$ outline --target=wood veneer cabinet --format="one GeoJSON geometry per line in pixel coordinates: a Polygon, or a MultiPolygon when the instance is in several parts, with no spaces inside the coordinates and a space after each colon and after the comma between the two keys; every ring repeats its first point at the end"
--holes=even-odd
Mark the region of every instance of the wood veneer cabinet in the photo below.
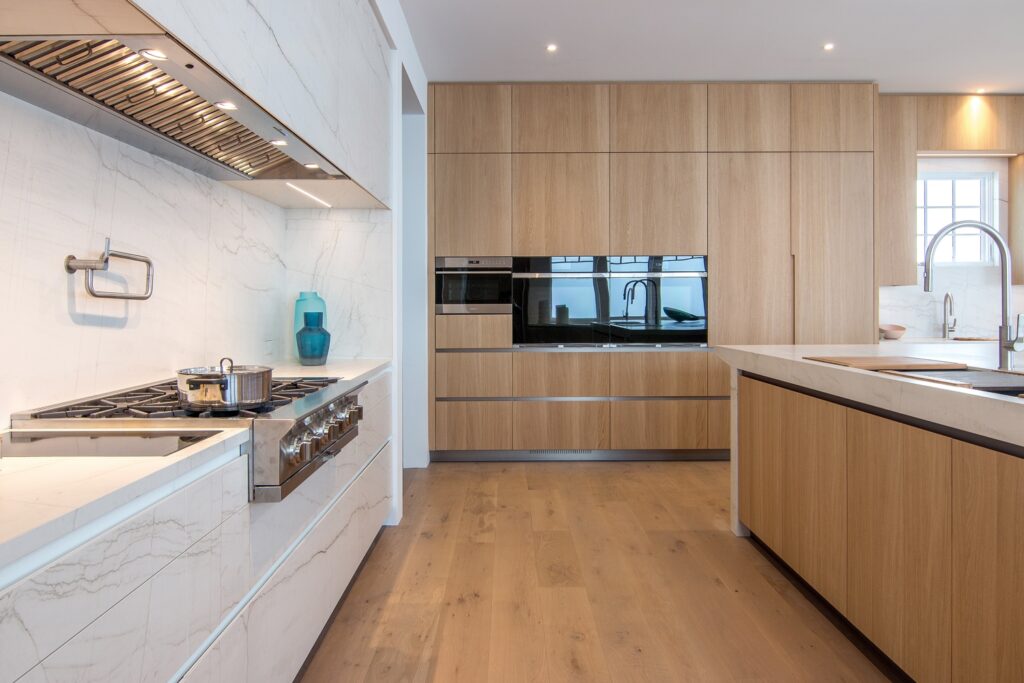
{"type": "Polygon", "coordinates": [[[518,84],[513,86],[512,146],[513,152],[607,152],[609,135],[608,84],[547,83],[543,84],[518,84]]]}
{"type": "Polygon", "coordinates": [[[704,400],[631,400],[611,402],[611,449],[706,449],[708,445],[708,402],[704,400]]]}
{"type": "Polygon", "coordinates": [[[873,343],[877,340],[873,256],[873,161],[871,153],[795,153],[791,155],[792,171],[792,233],[794,261],[794,337],[797,344],[873,343]]]}
{"type": "Polygon", "coordinates": [[[513,446],[512,430],[513,416],[512,401],[437,401],[436,406],[435,428],[435,450],[510,450],[513,446]]]}
{"type": "Polygon", "coordinates": [[[527,256],[606,254],[609,246],[609,159],[607,154],[517,154],[513,155],[513,225],[512,244],[513,254],[527,256]]]}
{"type": "Polygon", "coordinates": [[[952,573],[952,677],[954,681],[1009,681],[1024,679],[1024,581],[1024,535],[1024,460],[1012,456],[954,440],[952,447],[952,573]]]}
{"type": "Polygon", "coordinates": [[[876,202],[874,252],[876,286],[913,285],[917,284],[916,249],[916,227],[917,131],[917,104],[914,96],[883,95],[878,98],[877,121],[878,139],[874,155],[875,165],[875,192],[876,202]]]}
{"type": "Polygon", "coordinates": [[[512,86],[500,84],[434,84],[431,89],[432,133],[433,146],[430,152],[441,153],[506,153],[512,151],[512,86]]]}
{"type": "Polygon", "coordinates": [[[1024,148],[1024,112],[1021,108],[1021,98],[1013,96],[941,95],[914,96],[917,104],[917,149],[921,151],[1019,151],[1024,148]]]}
{"type": "Polygon", "coordinates": [[[781,554],[784,543],[783,517],[785,434],[785,405],[779,398],[781,390],[768,384],[741,376],[739,380],[738,405],[739,422],[738,429],[739,449],[739,520],[772,549],[781,554]]]}
{"type": "MultiPolygon", "coordinates": [[[[1024,264],[1024,155],[1018,155],[1008,161],[1008,240],[1011,253],[1011,259],[1013,264],[1024,264]]],[[[1024,285],[1024,268],[1016,267],[1012,273],[1014,285],[1024,285]]]]}
{"type": "Polygon", "coordinates": [[[685,352],[620,352],[608,354],[610,362],[610,393],[614,396],[633,396],[702,397],[708,395],[707,371],[709,354],[701,351],[685,352]]]}
{"type": "Polygon", "coordinates": [[[786,83],[718,83],[708,85],[708,150],[715,152],[787,152],[791,150],[790,111],[790,85],[786,83]]]}
{"type": "Polygon", "coordinates": [[[609,395],[609,354],[601,352],[520,352],[513,355],[513,396],[520,397],[597,397],[609,395]]]}
{"type": "Polygon", "coordinates": [[[471,349],[510,348],[512,344],[512,326],[511,315],[435,315],[435,345],[437,349],[471,349]]]}
{"type": "Polygon", "coordinates": [[[435,254],[439,256],[506,256],[511,253],[512,231],[512,156],[508,154],[439,154],[434,156],[434,237],[435,254]]]}
{"type": "Polygon", "coordinates": [[[513,447],[518,450],[605,449],[610,448],[609,425],[609,401],[558,401],[554,402],[532,401],[515,401],[513,405],[513,447]]]}
{"type": "Polygon", "coordinates": [[[456,353],[436,353],[435,368],[436,396],[441,397],[463,397],[468,398],[491,397],[510,397],[512,393],[512,352],[456,352],[456,353]]]}
{"type": "Polygon", "coordinates": [[[724,361],[719,358],[714,352],[708,353],[708,395],[713,396],[729,396],[731,392],[730,379],[731,367],[724,361]]]}
{"type": "Polygon", "coordinates": [[[920,681],[948,681],[951,677],[951,568],[952,441],[947,437],[848,408],[847,448],[848,486],[848,598],[846,614],[850,621],[912,677],[920,681]]]}
{"type": "Polygon", "coordinates": [[[707,155],[698,153],[613,153],[610,158],[610,253],[626,255],[677,254],[707,254],[707,155]]]}
{"type": "Polygon", "coordinates": [[[686,83],[631,83],[611,85],[610,90],[610,149],[614,152],[702,152],[707,150],[707,85],[686,83]]]}
{"type": "Polygon", "coordinates": [[[790,242],[790,155],[771,153],[709,154],[709,336],[711,344],[790,344],[793,340],[793,267],[790,242]]]}
{"type": "Polygon", "coordinates": [[[731,402],[727,400],[707,400],[708,410],[708,441],[707,448],[712,449],[729,449],[731,442],[731,402]]]}
{"type": "Polygon", "coordinates": [[[791,85],[791,151],[872,151],[874,147],[874,113],[875,86],[871,84],[816,83],[812,84],[801,83],[791,85]]]}

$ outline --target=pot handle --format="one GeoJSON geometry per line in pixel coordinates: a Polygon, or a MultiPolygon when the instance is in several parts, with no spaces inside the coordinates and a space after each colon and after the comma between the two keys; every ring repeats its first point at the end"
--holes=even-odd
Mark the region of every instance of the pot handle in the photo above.
{"type": "Polygon", "coordinates": [[[233,360],[229,357],[225,357],[220,359],[219,364],[220,370],[222,375],[227,374],[233,373],[233,366],[234,368],[233,360]],[[228,370],[225,370],[225,361],[228,365],[228,370]]]}
{"type": "Polygon", "coordinates": [[[187,380],[188,389],[193,391],[199,389],[200,386],[205,385],[219,385],[223,391],[227,389],[227,380],[224,378],[193,378],[187,380]]]}

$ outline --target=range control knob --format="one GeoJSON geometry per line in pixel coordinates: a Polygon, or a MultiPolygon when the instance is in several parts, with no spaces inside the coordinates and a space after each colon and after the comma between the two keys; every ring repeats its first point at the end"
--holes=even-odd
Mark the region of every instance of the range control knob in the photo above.
{"type": "Polygon", "coordinates": [[[362,405],[355,404],[349,408],[349,412],[352,418],[353,423],[357,422],[363,419],[364,414],[362,405]]]}

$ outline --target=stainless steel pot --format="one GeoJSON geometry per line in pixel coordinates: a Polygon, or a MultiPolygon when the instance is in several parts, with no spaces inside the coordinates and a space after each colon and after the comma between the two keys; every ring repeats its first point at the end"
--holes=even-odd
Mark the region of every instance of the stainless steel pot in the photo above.
{"type": "Polygon", "coordinates": [[[221,358],[219,366],[187,368],[177,372],[177,387],[179,399],[191,409],[200,410],[230,411],[253,407],[266,403],[271,399],[271,387],[272,369],[264,366],[235,366],[231,358],[221,358]]]}

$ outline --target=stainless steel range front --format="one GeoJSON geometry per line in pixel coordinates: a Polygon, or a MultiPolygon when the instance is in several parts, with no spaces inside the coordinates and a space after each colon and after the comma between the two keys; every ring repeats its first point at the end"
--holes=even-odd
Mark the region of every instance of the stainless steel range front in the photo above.
{"type": "Polygon", "coordinates": [[[140,429],[160,427],[190,428],[230,427],[251,429],[250,476],[251,499],[260,502],[280,501],[358,435],[358,424],[363,416],[363,408],[357,401],[359,392],[366,384],[330,378],[307,377],[273,379],[270,401],[254,408],[229,412],[193,411],[180,401],[175,380],[159,382],[15,414],[12,418],[13,429],[140,429]]]}

